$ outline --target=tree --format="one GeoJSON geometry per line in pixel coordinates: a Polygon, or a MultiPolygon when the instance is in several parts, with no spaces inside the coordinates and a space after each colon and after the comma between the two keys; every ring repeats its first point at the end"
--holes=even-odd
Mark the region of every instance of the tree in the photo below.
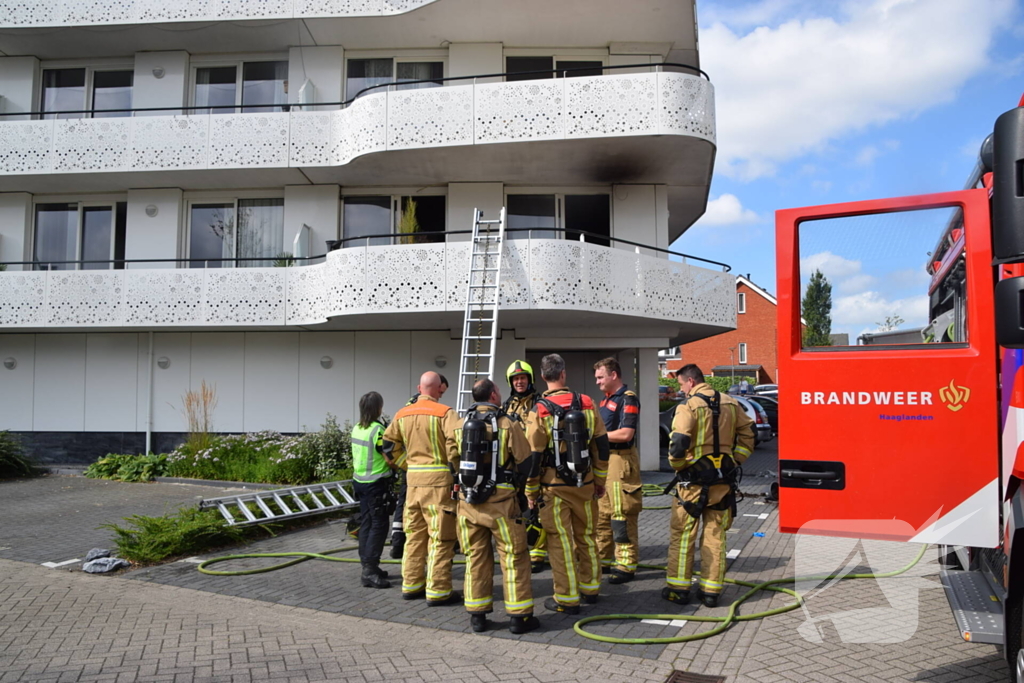
{"type": "Polygon", "coordinates": [[[820,270],[815,270],[811,277],[802,301],[802,316],[806,324],[803,335],[803,345],[807,347],[830,346],[831,320],[832,301],[831,297],[832,285],[820,270]]]}
{"type": "Polygon", "coordinates": [[[416,203],[414,199],[410,198],[407,202],[401,214],[399,222],[398,233],[403,236],[399,239],[401,244],[414,244],[417,240],[415,233],[419,232],[420,228],[416,214],[416,203]]]}
{"type": "Polygon", "coordinates": [[[875,322],[881,332],[886,332],[895,330],[906,321],[900,316],[898,314],[886,316],[884,322],[875,322]]]}

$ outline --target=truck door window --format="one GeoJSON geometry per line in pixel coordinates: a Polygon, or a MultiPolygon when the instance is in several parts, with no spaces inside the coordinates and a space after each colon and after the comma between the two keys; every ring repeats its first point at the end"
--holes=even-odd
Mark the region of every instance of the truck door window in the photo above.
{"type": "Polygon", "coordinates": [[[901,211],[803,221],[798,225],[804,349],[885,348],[967,342],[966,275],[962,210],[956,207],[901,211]]]}

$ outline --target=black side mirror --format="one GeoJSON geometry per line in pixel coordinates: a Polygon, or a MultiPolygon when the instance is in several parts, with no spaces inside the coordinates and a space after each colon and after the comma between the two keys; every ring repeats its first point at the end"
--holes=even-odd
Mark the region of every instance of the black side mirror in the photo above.
{"type": "Polygon", "coordinates": [[[993,135],[993,160],[992,221],[993,255],[997,263],[1007,263],[1024,261],[1024,108],[1018,107],[999,116],[996,122],[993,135]]]}
{"type": "Polygon", "coordinates": [[[997,343],[1004,348],[1024,348],[1024,277],[1015,277],[1002,280],[997,283],[995,290],[995,311],[997,343]]]}

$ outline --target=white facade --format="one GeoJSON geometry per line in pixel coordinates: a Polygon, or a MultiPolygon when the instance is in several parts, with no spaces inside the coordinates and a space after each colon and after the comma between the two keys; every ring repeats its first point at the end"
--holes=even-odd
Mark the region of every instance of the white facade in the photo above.
{"type": "Polygon", "coordinates": [[[593,394],[592,362],[616,354],[642,401],[641,452],[644,467],[657,467],[658,350],[735,327],[734,279],[714,264],[672,257],[664,249],[704,211],[715,151],[714,87],[698,70],[693,4],[673,1],[405,0],[285,0],[258,2],[0,0],[0,94],[0,262],[8,265],[0,277],[0,428],[20,432],[41,459],[91,459],[85,441],[182,433],[181,396],[204,381],[217,387],[216,431],[315,429],[329,412],[350,421],[360,395],[377,389],[393,414],[412,392],[420,372],[438,369],[455,384],[469,264],[467,236],[474,208],[493,216],[505,206],[511,227],[533,228],[505,242],[497,368],[555,350],[566,355],[573,387],[593,394]],[[421,231],[413,244],[375,235],[391,234],[413,201],[421,231]],[[381,87],[353,98],[365,86],[419,80],[415,87],[381,87]],[[207,22],[193,30],[166,30],[178,22],[207,22]],[[287,256],[322,256],[284,267],[287,256]],[[342,248],[325,254],[327,240],[343,240],[342,248]]]}

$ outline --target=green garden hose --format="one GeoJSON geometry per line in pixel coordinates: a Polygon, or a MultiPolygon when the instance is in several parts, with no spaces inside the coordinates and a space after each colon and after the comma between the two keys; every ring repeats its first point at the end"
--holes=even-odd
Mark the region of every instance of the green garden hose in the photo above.
{"type": "MultiPolygon", "coordinates": [[[[920,551],[913,561],[901,569],[885,573],[871,573],[840,575],[828,575],[784,578],[758,583],[726,578],[724,582],[751,588],[729,606],[729,610],[725,617],[672,614],[620,614],[600,615],[584,618],[576,622],[573,627],[576,633],[589,639],[616,644],[664,644],[694,641],[714,636],[728,629],[734,622],[755,620],[794,610],[803,604],[803,598],[794,590],[778,587],[779,584],[795,583],[799,581],[821,581],[835,579],[852,579],[889,578],[905,573],[918,564],[926,552],[928,545],[923,543],[920,551]],[[619,638],[592,633],[585,630],[584,625],[601,621],[643,619],[672,620],[683,619],[688,621],[719,622],[718,626],[704,632],[674,637],[654,638],[619,638]],[[736,615],[738,606],[760,590],[767,590],[786,593],[796,598],[795,602],[782,607],[747,615],[736,615]]],[[[665,570],[665,566],[641,564],[637,567],[665,570]]]]}
{"type": "MultiPolygon", "coordinates": [[[[707,616],[672,614],[618,614],[598,615],[581,619],[574,623],[573,628],[576,633],[588,639],[615,644],[665,644],[695,641],[720,634],[736,622],[756,620],[794,610],[804,604],[801,595],[792,589],[780,587],[780,584],[794,584],[799,581],[821,581],[835,579],[854,579],[887,578],[897,576],[908,571],[920,562],[928,546],[924,544],[915,559],[903,568],[885,573],[873,573],[782,578],[758,583],[726,578],[724,582],[750,588],[730,605],[726,616],[707,616]],[[671,620],[684,619],[688,621],[710,622],[719,624],[705,632],[673,637],[651,638],[620,638],[592,633],[584,629],[585,625],[603,621],[644,619],[671,620]],[[785,593],[795,597],[795,602],[778,608],[746,615],[737,614],[738,607],[756,593],[763,590],[785,593]]],[[[230,555],[202,561],[196,569],[203,574],[219,576],[238,576],[258,574],[279,570],[313,559],[335,562],[357,563],[360,559],[349,557],[333,557],[336,553],[358,549],[358,545],[348,545],[320,553],[306,552],[255,553],[230,555]],[[230,571],[213,570],[208,567],[221,562],[250,558],[292,558],[285,562],[254,569],[230,571]]],[[[662,486],[655,484],[645,484],[642,489],[644,497],[663,496],[662,486]]],[[[638,568],[667,571],[666,565],[638,564],[638,568]]],[[[381,563],[400,564],[402,560],[382,559],[381,563]]],[[[669,509],[670,506],[643,507],[644,510],[669,509]]],[[[464,564],[466,560],[455,560],[455,564],[464,564]]]]}

